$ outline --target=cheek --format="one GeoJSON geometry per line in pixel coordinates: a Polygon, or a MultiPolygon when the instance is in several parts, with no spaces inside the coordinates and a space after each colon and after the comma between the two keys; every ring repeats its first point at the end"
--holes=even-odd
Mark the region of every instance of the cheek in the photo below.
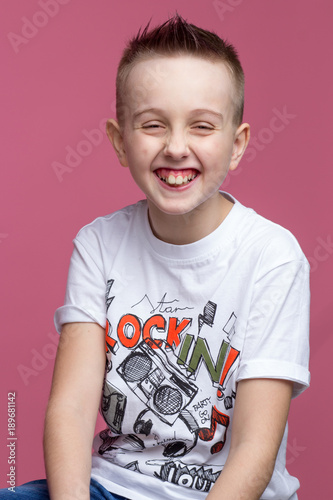
{"type": "Polygon", "coordinates": [[[213,155],[216,161],[218,161],[224,168],[228,168],[230,164],[233,150],[233,148],[231,144],[225,145],[221,145],[221,141],[215,145],[213,155]]]}
{"type": "Polygon", "coordinates": [[[147,161],[151,157],[158,148],[157,141],[149,136],[140,136],[138,137],[134,135],[127,139],[128,149],[130,150],[133,157],[141,158],[145,158],[147,161]]]}
{"type": "Polygon", "coordinates": [[[216,141],[208,147],[202,150],[198,153],[203,164],[212,169],[221,169],[228,168],[231,159],[231,155],[232,151],[226,150],[226,148],[222,147],[220,142],[216,141]]]}
{"type": "Polygon", "coordinates": [[[142,147],[140,147],[140,144],[136,141],[134,137],[130,136],[126,138],[126,141],[124,141],[124,147],[126,154],[127,159],[130,165],[134,163],[135,164],[141,163],[140,162],[140,157],[144,154],[142,151],[142,147]]]}

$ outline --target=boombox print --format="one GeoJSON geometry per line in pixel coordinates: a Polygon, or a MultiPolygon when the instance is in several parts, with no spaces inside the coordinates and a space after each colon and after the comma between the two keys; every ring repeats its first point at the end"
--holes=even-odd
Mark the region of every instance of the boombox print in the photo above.
{"type": "Polygon", "coordinates": [[[151,346],[152,342],[143,341],[124,359],[117,369],[118,373],[130,388],[144,404],[154,412],[161,420],[170,425],[174,423],[179,416],[180,412],[190,403],[195,396],[198,390],[196,386],[192,383],[179,371],[170,363],[161,349],[156,349],[155,345],[151,346]]]}

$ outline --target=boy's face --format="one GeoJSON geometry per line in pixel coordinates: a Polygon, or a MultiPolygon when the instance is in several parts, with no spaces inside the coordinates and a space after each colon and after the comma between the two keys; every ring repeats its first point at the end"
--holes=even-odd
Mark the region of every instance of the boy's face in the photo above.
{"type": "Polygon", "coordinates": [[[227,69],[223,63],[215,63],[200,58],[187,56],[158,57],[137,63],[131,71],[126,84],[126,111],[121,128],[112,119],[108,125],[108,133],[123,166],[128,166],[135,181],[147,197],[149,209],[163,214],[178,215],[186,214],[207,206],[212,211],[218,207],[217,201],[221,198],[218,191],[229,169],[235,169],[245,149],[248,139],[248,126],[235,127],[233,120],[234,111],[232,82],[227,69]]]}

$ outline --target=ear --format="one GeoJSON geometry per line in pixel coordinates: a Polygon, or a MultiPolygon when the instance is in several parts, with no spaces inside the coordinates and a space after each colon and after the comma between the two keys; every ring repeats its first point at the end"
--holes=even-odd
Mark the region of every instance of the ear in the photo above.
{"type": "Polygon", "coordinates": [[[229,168],[231,170],[235,170],[237,167],[246,149],[249,142],[250,136],[250,126],[246,123],[242,123],[238,128],[235,133],[234,143],[233,147],[233,151],[229,168]]]}
{"type": "Polygon", "coordinates": [[[110,141],[111,142],[119,160],[122,166],[128,167],[128,164],[126,154],[124,147],[124,144],[122,132],[118,122],[113,119],[109,119],[106,124],[106,129],[107,135],[110,141]]]}

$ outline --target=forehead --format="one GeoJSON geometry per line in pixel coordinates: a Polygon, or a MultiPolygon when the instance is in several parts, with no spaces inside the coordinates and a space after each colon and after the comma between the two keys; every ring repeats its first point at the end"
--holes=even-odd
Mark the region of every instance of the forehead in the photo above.
{"type": "Polygon", "coordinates": [[[163,56],[155,57],[136,63],[130,71],[124,89],[124,97],[131,110],[137,112],[143,107],[157,105],[168,108],[176,107],[184,109],[214,107],[218,111],[227,112],[232,105],[234,91],[230,72],[224,63],[220,61],[212,61],[194,56],[181,55],[177,56],[163,56]]]}

